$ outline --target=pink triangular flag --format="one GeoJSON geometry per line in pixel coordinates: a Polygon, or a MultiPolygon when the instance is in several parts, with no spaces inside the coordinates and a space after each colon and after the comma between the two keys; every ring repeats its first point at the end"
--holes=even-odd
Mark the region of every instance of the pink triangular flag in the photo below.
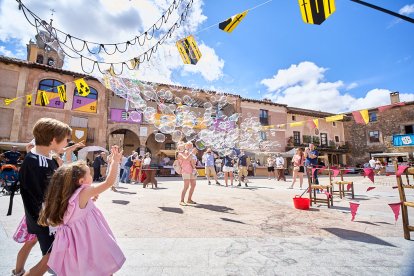
{"type": "Polygon", "coordinates": [[[333,169],[333,177],[337,177],[339,175],[340,171],[339,169],[333,169]]]}
{"type": "Polygon", "coordinates": [[[331,193],[330,193],[326,191],[325,194],[328,198],[331,198],[332,197],[331,193]]]}
{"type": "Polygon", "coordinates": [[[347,190],[348,192],[351,188],[352,184],[347,184],[347,190]]]}
{"type": "Polygon", "coordinates": [[[371,186],[367,188],[366,192],[367,192],[376,188],[376,187],[371,186]]]}
{"type": "Polygon", "coordinates": [[[367,176],[374,184],[374,170],[371,168],[365,168],[363,169],[364,171],[364,176],[367,176]]]}
{"type": "Polygon", "coordinates": [[[409,166],[398,166],[398,169],[396,173],[396,176],[401,176],[408,167],[409,166]]]}
{"type": "Polygon", "coordinates": [[[399,216],[400,210],[401,202],[397,203],[394,203],[388,204],[391,208],[394,214],[395,218],[395,222],[397,222],[399,216]]]}
{"type": "Polygon", "coordinates": [[[350,202],[349,204],[350,204],[351,215],[352,215],[351,221],[354,221],[356,214],[357,211],[360,204],[358,203],[354,203],[350,202]]]}
{"type": "Polygon", "coordinates": [[[359,111],[356,111],[352,112],[352,114],[356,123],[359,124],[364,124],[364,125],[366,124],[360,112],[359,111]]]}

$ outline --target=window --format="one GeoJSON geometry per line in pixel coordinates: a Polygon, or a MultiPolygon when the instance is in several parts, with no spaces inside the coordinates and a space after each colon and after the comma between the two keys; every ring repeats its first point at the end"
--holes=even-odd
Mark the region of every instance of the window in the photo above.
{"type": "Polygon", "coordinates": [[[262,131],[258,132],[260,133],[260,139],[263,140],[267,140],[266,132],[262,131]]]}
{"type": "Polygon", "coordinates": [[[332,122],[333,127],[336,127],[336,122],[332,122]]]}
{"type": "Polygon", "coordinates": [[[85,142],[90,143],[94,143],[95,141],[94,137],[95,135],[95,128],[88,128],[87,135],[87,141],[85,142]]]}
{"type": "MultiPolygon", "coordinates": [[[[47,106],[48,107],[63,109],[64,107],[64,102],[61,102],[57,92],[57,86],[62,85],[63,85],[63,83],[59,81],[52,79],[46,79],[39,82],[38,90],[46,91],[50,102],[47,106]]],[[[38,92],[36,99],[36,105],[41,105],[40,95],[38,92]]]]}
{"type": "Polygon", "coordinates": [[[269,124],[268,115],[268,110],[266,110],[260,109],[259,120],[260,118],[260,123],[263,125],[267,125],[269,124]]]}
{"type": "Polygon", "coordinates": [[[79,95],[77,88],[75,88],[73,101],[72,110],[77,111],[79,111],[91,113],[97,113],[97,102],[98,94],[97,90],[92,87],[88,87],[90,88],[90,93],[85,97],[79,95]]]}
{"type": "Polygon", "coordinates": [[[406,134],[414,134],[414,125],[406,125],[405,127],[404,125],[405,133],[406,134]]]}
{"type": "Polygon", "coordinates": [[[380,142],[379,131],[369,131],[369,142],[372,143],[376,143],[380,142]]]}
{"type": "Polygon", "coordinates": [[[296,116],[294,115],[292,115],[292,121],[296,121],[296,116]]]}
{"type": "Polygon", "coordinates": [[[36,61],[36,63],[43,64],[44,59],[43,55],[38,55],[36,61]]]}
{"type": "Polygon", "coordinates": [[[165,145],[165,149],[168,150],[175,150],[176,148],[176,144],[174,143],[166,143],[165,145]]]}
{"type": "Polygon", "coordinates": [[[328,144],[327,133],[322,133],[320,134],[321,142],[321,146],[328,146],[328,144]]]}
{"type": "Polygon", "coordinates": [[[301,135],[300,137],[300,132],[298,131],[293,131],[294,145],[297,146],[295,145],[300,145],[301,143],[300,139],[301,135]]]}
{"type": "Polygon", "coordinates": [[[369,122],[373,122],[377,121],[377,116],[376,112],[369,112],[369,122]]]}
{"type": "Polygon", "coordinates": [[[335,136],[335,142],[338,143],[339,143],[340,139],[339,141],[339,136],[335,136]]]}

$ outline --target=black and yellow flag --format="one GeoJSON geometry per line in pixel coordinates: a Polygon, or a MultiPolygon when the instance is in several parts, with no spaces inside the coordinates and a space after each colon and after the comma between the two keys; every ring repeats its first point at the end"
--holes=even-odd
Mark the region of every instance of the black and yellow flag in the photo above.
{"type": "Polygon", "coordinates": [[[191,64],[195,65],[198,62],[202,55],[193,36],[191,35],[187,37],[176,42],[176,45],[178,49],[184,63],[187,64],[191,64]]]}
{"type": "Polygon", "coordinates": [[[335,0],[299,0],[299,4],[302,16],[304,22],[310,24],[315,24],[319,25],[325,21],[331,14],[335,12],[335,0]]]}
{"type": "Polygon", "coordinates": [[[108,70],[108,72],[111,76],[116,77],[117,76],[114,70],[113,66],[112,64],[108,70]]]}
{"type": "Polygon", "coordinates": [[[83,78],[79,79],[74,81],[77,88],[78,92],[79,95],[84,97],[88,96],[90,92],[90,88],[89,87],[83,78]]]}
{"type": "Polygon", "coordinates": [[[32,95],[30,94],[28,95],[26,95],[26,106],[31,106],[32,104],[32,95]]]}
{"type": "Polygon", "coordinates": [[[9,105],[13,102],[19,98],[14,98],[10,99],[6,98],[8,99],[4,99],[4,101],[5,105],[9,105]]]}
{"type": "Polygon", "coordinates": [[[138,68],[140,63],[139,58],[134,58],[130,60],[131,65],[133,68],[134,69],[138,69],[137,66],[138,68]]]}
{"type": "Polygon", "coordinates": [[[65,87],[65,85],[59,85],[61,86],[57,86],[58,94],[61,102],[62,102],[66,103],[67,101],[67,97],[65,87]]]}
{"type": "Polygon", "coordinates": [[[248,13],[248,10],[245,11],[239,14],[237,14],[220,23],[219,24],[219,29],[220,29],[228,33],[231,33],[248,13]]]}
{"type": "Polygon", "coordinates": [[[50,102],[47,94],[45,91],[39,91],[40,95],[40,99],[42,107],[43,106],[45,106],[49,105],[50,102]]]}

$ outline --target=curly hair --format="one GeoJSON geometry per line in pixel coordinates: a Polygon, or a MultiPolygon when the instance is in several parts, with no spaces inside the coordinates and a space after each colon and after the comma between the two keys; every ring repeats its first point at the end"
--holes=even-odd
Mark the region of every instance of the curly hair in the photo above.
{"type": "Polygon", "coordinates": [[[46,195],[44,205],[40,213],[38,223],[43,226],[57,226],[63,223],[63,218],[68,206],[69,200],[74,193],[80,186],[79,180],[86,175],[88,169],[87,164],[83,161],[78,161],[61,167],[53,174],[46,195]]]}

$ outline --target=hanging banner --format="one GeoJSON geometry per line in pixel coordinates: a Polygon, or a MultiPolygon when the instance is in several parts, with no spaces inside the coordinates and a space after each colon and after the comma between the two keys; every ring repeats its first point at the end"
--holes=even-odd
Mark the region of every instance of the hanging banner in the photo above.
{"type": "Polygon", "coordinates": [[[303,126],[304,122],[293,122],[295,123],[290,123],[289,125],[290,127],[294,127],[303,126]]]}
{"type": "Polygon", "coordinates": [[[187,37],[176,42],[176,46],[178,49],[182,59],[185,64],[191,64],[195,65],[198,62],[202,55],[198,48],[197,44],[193,36],[191,35],[187,37]]]}
{"type": "Polygon", "coordinates": [[[59,85],[61,86],[57,86],[58,93],[59,95],[60,101],[65,103],[67,102],[67,98],[66,93],[65,85],[59,85]]]}
{"type": "Polygon", "coordinates": [[[140,63],[138,58],[134,58],[130,60],[131,67],[134,69],[138,69],[140,63]]]}
{"type": "Polygon", "coordinates": [[[31,95],[26,95],[26,106],[31,106],[32,104],[32,95],[30,94],[31,95]]]}
{"type": "Polygon", "coordinates": [[[231,33],[248,13],[248,11],[244,11],[244,12],[235,15],[220,23],[219,24],[219,29],[220,29],[228,33],[231,33]]]}
{"type": "Polygon", "coordinates": [[[87,139],[87,128],[75,127],[71,127],[72,129],[72,141],[76,143],[78,143],[82,141],[85,142],[87,139]]]}
{"type": "Polygon", "coordinates": [[[128,111],[121,109],[110,109],[110,120],[114,122],[125,123],[141,123],[142,121],[142,113],[135,111],[128,111]]]}
{"type": "Polygon", "coordinates": [[[38,90],[37,97],[36,95],[36,100],[35,104],[38,105],[50,107],[55,108],[63,109],[65,104],[66,103],[61,102],[58,94],[59,93],[53,92],[38,90]]]}
{"type": "Polygon", "coordinates": [[[414,146],[414,134],[406,134],[402,135],[393,135],[393,146],[399,147],[414,146]]]}
{"type": "Polygon", "coordinates": [[[339,114],[341,115],[336,115],[328,117],[325,118],[326,122],[332,122],[341,120],[345,117],[344,116],[343,114],[339,114]]]}
{"type": "Polygon", "coordinates": [[[356,123],[359,124],[365,124],[365,125],[369,123],[369,114],[368,110],[365,109],[365,110],[356,111],[352,112],[352,114],[356,123]]]}
{"type": "Polygon", "coordinates": [[[42,106],[46,106],[49,105],[50,102],[47,94],[45,91],[40,91],[40,103],[42,106]]]}
{"type": "Polygon", "coordinates": [[[80,96],[85,97],[90,94],[90,89],[89,87],[83,78],[79,79],[74,81],[77,89],[80,96]]]}
{"type": "Polygon", "coordinates": [[[335,0],[299,0],[299,4],[302,16],[303,22],[310,24],[315,24],[319,25],[325,21],[329,16],[335,12],[335,0]]]}
{"type": "Polygon", "coordinates": [[[14,98],[10,99],[4,99],[4,102],[6,106],[11,104],[13,102],[17,100],[19,98],[14,98]]]}

